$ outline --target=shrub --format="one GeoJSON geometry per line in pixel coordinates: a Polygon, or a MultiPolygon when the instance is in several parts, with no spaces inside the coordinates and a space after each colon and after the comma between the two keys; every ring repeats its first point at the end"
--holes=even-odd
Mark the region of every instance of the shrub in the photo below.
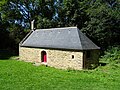
{"type": "Polygon", "coordinates": [[[105,53],[104,56],[103,55],[100,59],[101,61],[105,61],[110,63],[111,62],[120,63],[120,47],[112,47],[108,49],[103,53],[105,53]]]}

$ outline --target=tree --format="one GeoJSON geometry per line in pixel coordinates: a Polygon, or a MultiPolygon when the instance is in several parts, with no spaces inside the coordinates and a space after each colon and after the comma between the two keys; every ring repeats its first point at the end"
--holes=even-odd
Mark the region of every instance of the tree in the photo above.
{"type": "Polygon", "coordinates": [[[8,35],[10,39],[11,43],[9,43],[9,46],[16,49],[17,47],[18,49],[18,45],[20,41],[26,34],[30,29],[30,23],[33,19],[37,22],[35,22],[35,27],[38,28],[45,28],[52,27],[56,26],[54,24],[54,20],[53,20],[55,13],[54,5],[54,1],[52,0],[18,0],[20,1],[16,0],[6,0],[8,1],[2,0],[1,5],[0,3],[1,8],[0,9],[1,17],[3,21],[1,22],[5,22],[4,25],[0,25],[3,26],[4,30],[6,30],[9,32],[9,35],[8,35]],[[5,27],[9,27],[7,28],[5,29],[5,27]]]}
{"type": "Polygon", "coordinates": [[[58,6],[58,21],[60,26],[77,26],[81,29],[84,25],[84,22],[88,19],[87,16],[87,14],[83,11],[86,9],[85,2],[86,4],[86,0],[85,1],[75,0],[64,0],[63,2],[59,4],[61,6],[58,6]]]}
{"type": "Polygon", "coordinates": [[[8,22],[4,22],[2,19],[1,14],[0,12],[0,49],[7,48],[8,48],[7,45],[8,47],[9,39],[9,32],[7,30],[8,25],[9,26],[8,22]]]}
{"type": "Polygon", "coordinates": [[[90,38],[100,46],[103,48],[105,48],[109,46],[116,45],[120,45],[120,39],[117,38],[120,38],[120,11],[119,13],[120,4],[119,6],[120,1],[118,0],[95,0],[97,1],[93,2],[88,6],[90,7],[86,10],[88,17],[89,15],[90,20],[85,23],[86,24],[85,27],[82,28],[82,31],[86,33],[90,38]]]}

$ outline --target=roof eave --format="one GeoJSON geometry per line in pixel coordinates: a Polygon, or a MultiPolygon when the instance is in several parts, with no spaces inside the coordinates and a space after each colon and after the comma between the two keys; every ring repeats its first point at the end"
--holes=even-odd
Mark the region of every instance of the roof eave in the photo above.
{"type": "Polygon", "coordinates": [[[63,50],[68,50],[81,51],[94,50],[100,50],[100,48],[95,48],[89,49],[85,49],[73,48],[61,48],[55,47],[57,48],[53,47],[43,47],[31,46],[22,46],[22,45],[19,47],[24,47],[33,48],[37,48],[50,49],[63,50]]]}
{"type": "Polygon", "coordinates": [[[23,46],[22,45],[27,38],[35,31],[31,30],[21,41],[19,44],[19,46],[23,46]]]}

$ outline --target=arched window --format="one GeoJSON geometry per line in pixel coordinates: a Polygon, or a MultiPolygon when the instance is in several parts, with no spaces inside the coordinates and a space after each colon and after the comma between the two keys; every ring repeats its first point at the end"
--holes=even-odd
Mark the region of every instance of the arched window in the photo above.
{"type": "Polygon", "coordinates": [[[45,51],[42,51],[41,54],[41,61],[43,62],[47,62],[47,55],[45,51]]]}

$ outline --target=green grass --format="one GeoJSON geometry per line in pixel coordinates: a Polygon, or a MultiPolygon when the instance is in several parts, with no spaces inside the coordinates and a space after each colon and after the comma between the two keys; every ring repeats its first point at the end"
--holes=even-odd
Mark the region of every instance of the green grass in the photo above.
{"type": "Polygon", "coordinates": [[[41,66],[34,66],[30,63],[25,62],[21,61],[13,60],[0,60],[0,90],[120,90],[120,65],[118,64],[102,66],[97,68],[93,70],[76,71],[74,70],[61,70],[49,67],[41,66]]]}

